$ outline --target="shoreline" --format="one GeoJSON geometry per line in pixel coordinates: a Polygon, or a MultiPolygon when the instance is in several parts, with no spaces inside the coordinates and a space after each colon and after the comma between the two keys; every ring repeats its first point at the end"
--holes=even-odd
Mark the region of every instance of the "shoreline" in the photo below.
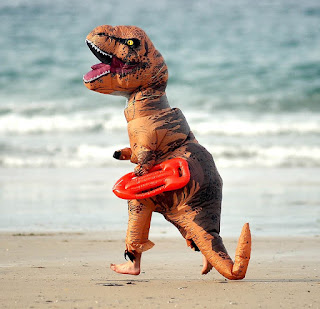
{"type": "MultiPolygon", "coordinates": [[[[320,237],[253,237],[252,255],[246,278],[240,281],[230,281],[225,279],[215,270],[204,276],[200,275],[202,256],[187,248],[182,237],[155,237],[151,238],[155,243],[155,248],[143,254],[142,273],[138,276],[119,275],[107,268],[110,263],[123,263],[124,233],[107,232],[59,233],[0,233],[0,274],[2,291],[0,298],[2,308],[88,308],[212,308],[213,303],[218,309],[233,306],[240,308],[320,308],[320,269],[318,261],[320,254],[320,237]]],[[[237,242],[236,238],[225,237],[224,242],[229,254],[233,259],[237,242]]]]}
{"type": "MultiPolygon", "coordinates": [[[[0,232],[13,230],[18,232],[49,231],[72,231],[118,230],[125,231],[127,224],[127,208],[126,201],[119,199],[113,194],[111,189],[117,179],[132,169],[130,163],[127,167],[97,168],[7,169],[0,169],[0,203],[1,207],[0,226],[0,232]]],[[[290,168],[277,169],[273,168],[254,168],[249,169],[237,168],[219,169],[224,182],[221,221],[221,237],[239,235],[243,223],[249,222],[253,233],[257,235],[278,236],[320,235],[319,207],[320,203],[319,194],[319,177],[320,169],[290,168]]],[[[155,213],[152,218],[151,231],[160,236],[164,233],[177,235],[179,233],[162,216],[155,213]]]]}

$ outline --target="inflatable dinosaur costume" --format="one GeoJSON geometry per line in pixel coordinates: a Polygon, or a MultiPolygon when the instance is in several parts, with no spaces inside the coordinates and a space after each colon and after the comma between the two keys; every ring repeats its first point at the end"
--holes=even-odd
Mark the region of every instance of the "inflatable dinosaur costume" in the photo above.
{"type": "Polygon", "coordinates": [[[86,74],[83,78],[85,86],[91,90],[106,94],[119,95],[126,97],[128,102],[124,112],[128,125],[128,131],[130,142],[130,148],[125,148],[114,153],[115,158],[121,160],[129,160],[137,164],[134,170],[137,177],[146,174],[151,167],[168,159],[179,157],[188,161],[191,177],[189,183],[181,189],[163,193],[151,198],[140,200],[129,200],[128,205],[129,220],[126,241],[126,253],[133,263],[138,256],[140,260],[141,253],[149,249],[154,245],[148,238],[152,212],[159,212],[170,222],[175,225],[186,240],[188,246],[197,251],[201,251],[208,265],[208,271],[213,267],[224,276],[229,279],[241,279],[245,276],[250,257],[251,247],[251,237],[248,223],[245,224],[240,236],[234,264],[228,254],[219,235],[222,192],[222,180],[217,170],[211,154],[197,142],[182,112],[178,109],[169,106],[165,92],[168,76],[167,67],[162,56],[155,48],[151,41],[143,30],[134,26],[113,26],[106,25],[95,28],[87,37],[86,42],[91,51],[102,62],[93,66],[91,71],[86,74]]]}

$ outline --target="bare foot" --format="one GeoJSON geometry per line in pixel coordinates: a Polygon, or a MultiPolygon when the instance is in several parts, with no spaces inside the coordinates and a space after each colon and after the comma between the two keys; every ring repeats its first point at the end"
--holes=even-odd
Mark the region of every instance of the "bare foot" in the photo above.
{"type": "Polygon", "coordinates": [[[137,265],[137,263],[133,263],[130,261],[127,262],[122,264],[111,264],[110,267],[112,270],[118,273],[122,274],[139,275],[140,273],[140,265],[137,265]]]}
{"type": "Polygon", "coordinates": [[[202,274],[204,275],[205,274],[209,273],[213,267],[210,263],[203,254],[203,267],[201,273],[202,274]]]}

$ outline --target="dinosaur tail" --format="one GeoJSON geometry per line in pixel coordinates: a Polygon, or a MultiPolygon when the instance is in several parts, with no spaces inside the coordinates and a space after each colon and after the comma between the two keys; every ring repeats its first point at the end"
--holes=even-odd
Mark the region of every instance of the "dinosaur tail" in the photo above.
{"type": "Polygon", "coordinates": [[[249,223],[245,223],[243,227],[239,238],[237,247],[236,252],[234,265],[232,271],[232,273],[236,276],[243,277],[240,279],[244,278],[247,270],[250,258],[251,252],[251,234],[249,226],[249,223]]]}
{"type": "Polygon", "coordinates": [[[251,250],[251,234],[248,222],[243,227],[238,242],[234,264],[221,242],[220,247],[220,251],[213,254],[206,255],[207,259],[216,270],[225,277],[231,280],[239,280],[245,277],[249,262],[250,258],[251,250]]]}

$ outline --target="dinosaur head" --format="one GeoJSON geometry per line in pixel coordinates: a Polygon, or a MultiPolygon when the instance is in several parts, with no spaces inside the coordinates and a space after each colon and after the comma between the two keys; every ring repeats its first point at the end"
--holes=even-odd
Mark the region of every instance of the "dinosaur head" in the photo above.
{"type": "Polygon", "coordinates": [[[88,89],[102,93],[128,96],[137,91],[149,88],[159,89],[164,91],[168,78],[167,67],[162,56],[155,48],[151,41],[143,30],[135,26],[118,26],[114,27],[107,25],[97,27],[90,32],[86,38],[86,42],[90,50],[101,62],[92,66],[90,71],[84,75],[83,80],[85,85],[88,89]]]}

